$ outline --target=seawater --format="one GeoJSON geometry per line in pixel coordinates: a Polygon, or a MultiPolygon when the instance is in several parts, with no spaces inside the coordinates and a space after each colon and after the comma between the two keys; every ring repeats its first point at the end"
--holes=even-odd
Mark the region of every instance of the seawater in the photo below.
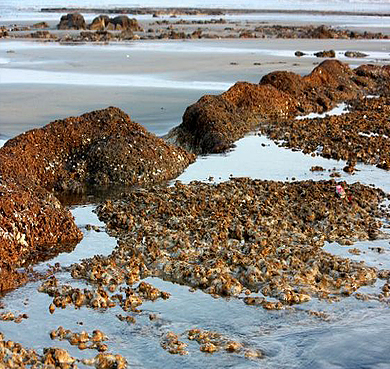
{"type": "Polygon", "coordinates": [[[290,9],[333,10],[356,11],[388,11],[390,7],[390,0],[330,0],[326,1],[322,0],[295,0],[291,1],[283,0],[250,0],[246,1],[224,0],[213,0],[209,1],[203,0],[161,0],[128,1],[126,0],[74,0],[70,2],[53,0],[5,0],[0,3],[2,9],[32,9],[36,10],[45,7],[103,7],[101,8],[114,7],[193,7],[216,8],[260,9],[290,9]]]}
{"type": "MultiPolygon", "coordinates": [[[[77,358],[91,358],[97,354],[89,350],[81,351],[64,341],[51,341],[49,333],[60,325],[75,332],[85,330],[90,333],[95,329],[100,329],[109,337],[108,344],[110,352],[122,354],[128,361],[129,367],[150,368],[164,367],[171,368],[279,368],[283,369],[314,368],[371,368],[384,369],[390,361],[388,346],[390,331],[387,327],[390,316],[390,311],[387,306],[376,301],[359,301],[352,297],[342,298],[340,302],[332,304],[315,299],[307,303],[282,311],[266,311],[260,307],[246,306],[240,298],[215,298],[200,291],[190,292],[188,287],[148,277],[146,281],[171,294],[171,299],[143,303],[142,312],[136,315],[136,324],[128,324],[118,320],[115,314],[124,314],[118,306],[103,312],[85,308],[77,309],[70,307],[56,310],[52,316],[47,309],[52,300],[48,295],[36,292],[40,282],[32,282],[6,295],[2,300],[5,305],[5,311],[28,314],[29,318],[18,325],[12,322],[0,322],[0,330],[7,338],[40,351],[45,347],[53,346],[64,348],[77,358]],[[261,360],[248,360],[239,355],[221,352],[211,355],[201,353],[197,344],[189,341],[189,355],[183,356],[171,355],[160,347],[160,339],[169,331],[183,334],[191,328],[214,330],[251,348],[264,351],[266,357],[261,360]],[[325,321],[308,315],[308,310],[322,311],[329,314],[329,320],[325,321]],[[154,322],[149,320],[149,313],[157,314],[158,319],[154,322]]],[[[341,169],[345,162],[313,157],[279,147],[264,137],[251,134],[237,142],[236,148],[227,154],[202,156],[178,178],[184,182],[195,180],[210,181],[206,176],[215,175],[215,181],[227,180],[231,174],[263,179],[285,180],[286,176],[295,176],[299,179],[325,179],[330,172],[320,175],[309,171],[310,165],[323,165],[326,169],[334,168],[341,169]],[[235,168],[240,168],[240,172],[235,172],[235,168]]],[[[95,217],[93,203],[71,208],[77,224],[84,233],[84,239],[71,254],[63,253],[49,262],[42,263],[34,268],[42,272],[57,262],[65,266],[97,254],[108,255],[116,244],[116,240],[105,233],[87,229],[86,225],[91,224],[101,229],[104,225],[95,217]]],[[[390,252],[387,239],[371,242],[360,242],[353,246],[326,245],[324,250],[386,269],[390,269],[390,252]],[[348,249],[352,247],[359,247],[363,254],[350,256],[348,249]],[[385,248],[385,253],[379,254],[369,248],[374,246],[385,248]]],[[[342,179],[351,182],[359,180],[367,184],[372,182],[390,191],[387,172],[370,167],[365,171],[360,165],[356,177],[342,172],[342,179]]],[[[73,280],[66,271],[56,274],[61,283],[69,283],[76,287],[89,288],[87,282],[73,280]]],[[[385,282],[379,280],[376,285],[362,288],[362,292],[368,293],[377,291],[385,282]]]]}
{"type": "MultiPolygon", "coordinates": [[[[0,23],[15,20],[13,21],[54,20],[58,20],[58,13],[39,13],[41,8],[71,7],[84,8],[114,8],[127,7],[131,8],[144,7],[192,7],[215,8],[248,9],[303,10],[332,11],[367,12],[388,13],[390,10],[390,0],[331,0],[327,1],[321,0],[298,0],[293,1],[283,0],[258,0],[242,1],[238,2],[234,0],[214,0],[210,1],[194,0],[184,0],[180,1],[172,0],[166,0],[160,1],[156,0],[136,1],[114,0],[92,0],[88,1],[80,0],[74,0],[70,2],[51,0],[4,0],[0,2],[0,23]]],[[[333,20],[342,25],[349,24],[354,24],[359,25],[363,19],[352,16],[297,15],[273,14],[272,19],[279,21],[296,19],[304,22],[308,21],[315,22],[329,22],[333,20]]],[[[387,24],[386,18],[377,16],[366,18],[366,23],[373,25],[377,24],[379,28],[387,24]]],[[[255,15],[256,20],[268,19],[270,15],[255,15]]],[[[92,15],[86,15],[87,21],[91,20],[92,15]]],[[[244,15],[244,19],[249,17],[244,15]]]]}

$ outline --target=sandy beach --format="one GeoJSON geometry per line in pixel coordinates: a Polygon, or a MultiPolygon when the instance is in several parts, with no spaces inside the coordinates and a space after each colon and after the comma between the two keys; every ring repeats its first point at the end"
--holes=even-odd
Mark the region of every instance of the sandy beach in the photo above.
{"type": "Polygon", "coordinates": [[[390,62],[390,42],[385,40],[234,40],[138,41],[105,45],[80,45],[68,46],[51,43],[5,40],[0,43],[1,68],[0,87],[2,94],[0,109],[0,125],[2,134],[11,137],[32,128],[40,127],[54,120],[109,106],[119,106],[136,121],[158,135],[164,134],[179,123],[186,107],[206,93],[217,94],[227,89],[237,81],[259,82],[262,76],[274,70],[286,70],[304,74],[324,59],[315,57],[312,53],[333,48],[337,54],[337,59],[348,63],[352,67],[367,63],[384,64],[390,62]],[[353,59],[345,57],[344,52],[353,49],[368,54],[365,58],[353,59]],[[293,54],[298,50],[308,54],[299,58],[293,54]],[[19,108],[23,100],[23,109],[19,108]]]}
{"type": "MultiPolygon", "coordinates": [[[[384,368],[388,365],[390,262],[389,229],[389,171],[363,162],[354,163],[353,173],[345,171],[349,161],[323,158],[318,151],[304,153],[296,147],[281,147],[282,139],[271,139],[257,130],[239,139],[231,150],[199,156],[179,176],[160,186],[131,189],[109,183],[109,189],[95,188],[69,198],[59,196],[65,207],[70,209],[84,238],[73,250],[34,265],[28,270],[30,282],[0,297],[0,365],[16,342],[35,351],[38,362],[54,363],[65,369],[67,363],[79,368],[128,368],[201,368],[205,366],[219,368],[384,368]],[[263,278],[266,284],[252,285],[249,278],[263,278]],[[336,185],[341,183],[348,195],[335,193],[336,185]]],[[[286,71],[305,76],[326,59],[313,54],[325,50],[335,50],[335,59],[354,69],[361,65],[390,66],[390,39],[356,39],[248,38],[113,41],[105,43],[45,41],[20,37],[0,39],[0,147],[8,139],[51,122],[113,106],[119,108],[151,133],[161,137],[180,124],[185,110],[206,94],[220,95],[240,80],[256,84],[266,75],[275,71],[286,71]],[[348,58],[345,51],[362,52],[366,57],[348,58]]],[[[390,37],[388,17],[331,14],[279,13],[250,14],[224,14],[227,24],[203,24],[205,32],[225,34],[228,27],[251,29],[261,25],[316,26],[322,25],[359,32],[381,32],[390,37]]],[[[200,26],[189,22],[217,19],[221,16],[197,15],[148,14],[136,16],[144,31],[138,35],[146,38],[148,29],[162,30],[172,25],[177,31],[194,32],[200,26]],[[188,23],[173,25],[181,20],[188,23]]],[[[24,11],[17,16],[7,14],[0,19],[0,26],[23,28],[39,21],[47,22],[51,33],[58,35],[80,34],[75,30],[61,31],[55,29],[62,13],[24,11]]],[[[121,140],[124,131],[112,129],[113,135],[96,142],[91,162],[70,173],[71,181],[96,161],[108,140],[116,136],[105,157],[124,161],[133,156],[143,164],[142,146],[129,155],[121,140]]],[[[307,118],[340,119],[354,107],[341,101],[332,111],[310,114],[307,118]]],[[[30,148],[39,140],[32,135],[20,144],[30,148]]],[[[105,129],[103,122],[96,130],[80,131],[81,138],[105,129]]],[[[33,366],[26,353],[19,353],[27,368],[33,366]]],[[[76,118],[59,122],[60,127],[76,124],[76,118]]],[[[55,150],[47,150],[53,155],[48,168],[59,159],[55,150]]],[[[361,135],[389,138],[382,133],[369,132],[361,135]]],[[[85,12],[85,19],[90,23],[97,14],[85,12]]],[[[19,37],[33,30],[10,31],[19,37]]],[[[74,157],[83,158],[91,154],[80,151],[74,157]]],[[[93,127],[93,112],[86,120],[93,127]]],[[[135,130],[136,140],[146,135],[135,130]]],[[[38,179],[44,178],[38,167],[38,179]]],[[[0,178],[0,187],[8,180],[0,178]]],[[[24,150],[18,146],[18,156],[24,150]]]]}

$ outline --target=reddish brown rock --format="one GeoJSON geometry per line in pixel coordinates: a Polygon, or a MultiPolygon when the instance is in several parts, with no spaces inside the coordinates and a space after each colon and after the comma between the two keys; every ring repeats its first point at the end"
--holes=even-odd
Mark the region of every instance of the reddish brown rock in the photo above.
{"type": "Polygon", "coordinates": [[[219,95],[205,95],[196,103],[188,107],[184,113],[182,123],[169,132],[167,139],[195,153],[201,154],[226,151],[233,146],[234,141],[242,137],[248,132],[258,127],[260,122],[264,120],[286,118],[310,112],[324,112],[332,108],[338,103],[351,100],[366,93],[376,93],[381,90],[388,89],[388,83],[390,79],[390,67],[361,66],[355,70],[350,69],[347,65],[335,60],[326,60],[313,70],[309,75],[302,77],[291,72],[273,72],[263,77],[259,84],[238,82],[227,91],[219,95]]]}
{"type": "MultiPolygon", "coordinates": [[[[137,123],[131,121],[129,117],[119,109],[112,107],[105,109],[53,122],[42,128],[29,131],[10,140],[0,149],[0,235],[1,253],[0,264],[1,272],[13,270],[34,258],[34,254],[48,252],[53,245],[76,243],[82,238],[70,212],[66,210],[49,190],[80,192],[89,184],[101,186],[111,184],[128,185],[156,183],[176,177],[195,157],[182,149],[168,145],[165,141],[148,132],[137,123]]],[[[6,280],[0,283],[0,290],[12,287],[15,282],[6,280]]]]}
{"type": "MultiPolygon", "coordinates": [[[[54,195],[27,179],[15,181],[9,178],[7,181],[1,180],[0,185],[0,275],[0,291],[15,288],[26,280],[26,276],[17,272],[16,268],[26,265],[34,259],[45,258],[45,255],[60,244],[75,244],[81,240],[82,234],[75,224],[72,214],[61,205],[54,195]]],[[[1,165],[6,165],[7,158],[1,152],[0,157],[1,165]]]]}
{"type": "Polygon", "coordinates": [[[4,178],[12,178],[16,176],[27,178],[33,178],[37,185],[44,187],[49,190],[73,190],[78,191],[86,184],[100,185],[113,184],[131,185],[153,183],[173,178],[180,174],[195,157],[182,149],[167,145],[163,140],[148,132],[139,124],[131,121],[128,115],[117,108],[111,107],[106,109],[91,112],[75,117],[55,121],[40,129],[31,130],[8,141],[0,151],[8,157],[6,165],[0,164],[0,172],[4,178]]]}

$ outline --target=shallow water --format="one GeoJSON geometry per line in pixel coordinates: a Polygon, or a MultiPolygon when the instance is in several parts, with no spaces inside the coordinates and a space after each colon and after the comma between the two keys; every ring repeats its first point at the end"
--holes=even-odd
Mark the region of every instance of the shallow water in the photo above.
{"type": "MultiPolygon", "coordinates": [[[[358,301],[353,297],[343,298],[340,302],[332,304],[314,299],[307,303],[282,311],[266,311],[260,307],[246,306],[240,298],[225,299],[213,297],[200,291],[190,292],[189,288],[154,278],[146,278],[148,282],[172,295],[170,299],[144,303],[140,314],[135,315],[136,324],[129,324],[118,320],[115,315],[124,311],[117,307],[105,311],[95,311],[87,308],[75,309],[71,307],[57,309],[52,316],[47,309],[52,299],[37,291],[40,282],[30,283],[6,295],[3,299],[6,311],[28,314],[29,318],[18,324],[0,321],[0,330],[6,337],[38,350],[49,346],[64,347],[77,358],[90,358],[96,355],[95,351],[89,350],[81,351],[64,341],[52,341],[48,333],[60,325],[75,332],[85,330],[90,333],[95,329],[100,329],[110,338],[107,342],[110,352],[122,354],[129,361],[129,367],[154,368],[162,366],[172,368],[202,368],[206,367],[225,368],[385,368],[390,359],[388,348],[390,332],[387,327],[390,316],[390,311],[387,306],[377,301],[358,301]],[[187,341],[185,331],[194,328],[213,330],[242,343],[245,347],[262,350],[265,354],[265,359],[249,360],[238,354],[218,353],[211,355],[200,352],[197,343],[187,341]],[[182,340],[188,344],[189,355],[183,356],[172,355],[160,348],[160,339],[169,331],[183,334],[182,340]],[[307,310],[321,311],[330,314],[327,321],[308,315],[307,310]],[[148,320],[149,313],[157,313],[158,319],[153,321],[148,320]]],[[[279,180],[292,179],[327,179],[329,172],[323,174],[313,173],[309,170],[312,165],[321,165],[327,169],[336,168],[340,170],[345,163],[311,156],[281,148],[262,136],[252,134],[237,142],[237,148],[226,154],[201,157],[178,178],[184,182],[195,180],[207,181],[210,175],[214,176],[213,181],[227,180],[230,175],[279,180]]],[[[117,242],[104,232],[87,231],[85,225],[90,224],[98,226],[100,230],[103,225],[92,211],[93,205],[76,206],[72,211],[77,223],[84,233],[84,239],[72,253],[59,255],[48,263],[42,263],[34,269],[42,272],[58,261],[63,267],[95,254],[109,254],[117,242]]],[[[386,269],[390,268],[390,249],[388,240],[378,240],[374,242],[360,242],[352,246],[340,246],[334,243],[325,245],[326,251],[356,260],[362,260],[373,266],[386,269]],[[362,250],[362,255],[350,255],[347,250],[353,246],[362,250]],[[369,247],[382,247],[385,253],[380,254],[369,247]]],[[[361,164],[356,175],[352,176],[342,172],[342,179],[352,182],[359,180],[366,184],[372,182],[390,192],[390,185],[387,172],[361,164]]],[[[61,282],[80,287],[89,287],[85,282],[73,280],[66,271],[56,275],[61,282]]],[[[379,280],[375,286],[361,288],[362,292],[368,293],[377,292],[384,282],[379,280]]]]}
{"type": "Polygon", "coordinates": [[[151,75],[143,75],[137,74],[133,75],[123,74],[96,74],[78,73],[62,72],[40,71],[25,69],[21,69],[1,68],[2,76],[0,79],[0,84],[44,84],[84,86],[104,86],[127,87],[139,87],[177,89],[193,90],[226,91],[231,85],[226,83],[201,81],[183,82],[166,79],[151,75]]]}

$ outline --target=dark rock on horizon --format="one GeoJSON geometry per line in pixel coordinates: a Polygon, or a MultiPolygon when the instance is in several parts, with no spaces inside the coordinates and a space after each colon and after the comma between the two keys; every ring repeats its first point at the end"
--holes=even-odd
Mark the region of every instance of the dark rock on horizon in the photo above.
{"type": "Polygon", "coordinates": [[[84,18],[82,14],[78,13],[70,13],[61,17],[60,22],[57,26],[57,29],[62,30],[82,30],[86,29],[86,23],[84,18]]]}
{"type": "Polygon", "coordinates": [[[326,58],[335,58],[336,54],[334,50],[323,50],[325,51],[320,51],[313,54],[317,57],[326,58]]]}
{"type": "Polygon", "coordinates": [[[129,18],[128,16],[122,15],[112,18],[111,18],[106,15],[99,15],[98,17],[94,18],[92,22],[88,27],[89,29],[94,30],[101,30],[99,31],[108,30],[133,31],[142,31],[142,29],[135,18],[129,18]]]}

